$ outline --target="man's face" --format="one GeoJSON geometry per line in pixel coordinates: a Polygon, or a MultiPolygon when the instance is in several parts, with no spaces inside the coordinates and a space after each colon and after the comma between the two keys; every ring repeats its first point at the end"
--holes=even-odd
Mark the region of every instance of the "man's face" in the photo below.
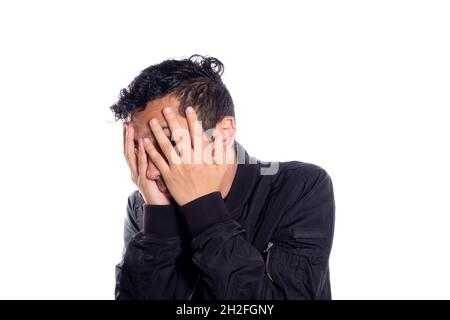
{"type": "MultiPolygon", "coordinates": [[[[171,133],[168,127],[166,120],[163,115],[163,107],[170,107],[182,128],[188,130],[188,124],[186,118],[180,115],[178,110],[179,104],[179,99],[172,95],[169,95],[153,100],[147,103],[146,107],[143,111],[136,113],[130,123],[134,127],[135,133],[134,141],[137,148],[138,144],[137,138],[149,138],[161,155],[165,158],[160,148],[152,133],[149,125],[149,121],[154,118],[158,119],[159,122],[165,133],[170,139],[171,133]]],[[[155,181],[160,191],[164,194],[169,197],[170,195],[160,172],[150,159],[148,156],[147,178],[155,181]]]]}

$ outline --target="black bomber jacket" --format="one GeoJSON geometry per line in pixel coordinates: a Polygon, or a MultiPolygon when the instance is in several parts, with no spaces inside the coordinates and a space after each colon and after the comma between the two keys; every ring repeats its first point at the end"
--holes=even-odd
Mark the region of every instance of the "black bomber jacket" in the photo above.
{"type": "Polygon", "coordinates": [[[239,164],[229,193],[223,200],[219,192],[214,192],[194,200],[182,206],[172,205],[146,205],[138,190],[129,196],[124,229],[124,247],[122,260],[116,267],[115,299],[122,299],[273,299],[331,299],[329,267],[329,258],[333,240],[335,209],[332,181],[325,170],[315,165],[296,161],[266,163],[249,156],[240,144],[236,143],[236,151],[241,160],[239,164]]]}

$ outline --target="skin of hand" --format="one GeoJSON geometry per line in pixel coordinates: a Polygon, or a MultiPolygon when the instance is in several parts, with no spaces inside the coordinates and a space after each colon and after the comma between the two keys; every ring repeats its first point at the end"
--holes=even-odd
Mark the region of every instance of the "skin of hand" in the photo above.
{"type": "Polygon", "coordinates": [[[159,153],[149,139],[144,138],[144,143],[145,149],[152,161],[161,173],[168,188],[175,201],[181,206],[204,195],[220,190],[220,189],[227,167],[223,157],[225,153],[225,145],[220,135],[214,139],[213,143],[206,137],[198,122],[195,110],[191,107],[186,108],[186,117],[189,130],[187,131],[180,126],[171,108],[167,106],[164,110],[164,116],[173,135],[177,132],[188,132],[180,135],[183,138],[176,141],[176,151],[170,140],[163,131],[157,119],[150,120],[150,128],[158,144],[166,159],[159,153]]]}
{"type": "Polygon", "coordinates": [[[146,174],[148,163],[147,158],[147,154],[145,151],[143,139],[138,139],[139,145],[137,151],[134,145],[134,130],[133,126],[124,123],[124,155],[131,172],[131,177],[133,182],[137,187],[143,198],[146,204],[159,205],[167,205],[171,203],[169,198],[160,191],[157,186],[156,181],[147,178],[146,174]]]}

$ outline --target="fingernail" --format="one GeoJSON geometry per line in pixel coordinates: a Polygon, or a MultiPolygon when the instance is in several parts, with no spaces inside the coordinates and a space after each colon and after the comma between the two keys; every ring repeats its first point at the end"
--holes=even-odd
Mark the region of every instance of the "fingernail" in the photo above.
{"type": "Polygon", "coordinates": [[[187,113],[190,114],[194,112],[194,109],[191,107],[187,107],[186,110],[187,113]]]}
{"type": "Polygon", "coordinates": [[[152,119],[150,122],[150,123],[152,126],[156,126],[158,124],[158,120],[156,119],[152,119]]]}
{"type": "Polygon", "coordinates": [[[170,114],[171,113],[171,109],[169,107],[165,107],[163,110],[164,113],[166,114],[170,114]]]}
{"type": "Polygon", "coordinates": [[[150,142],[149,138],[144,138],[144,142],[146,145],[150,143],[150,142]]]}

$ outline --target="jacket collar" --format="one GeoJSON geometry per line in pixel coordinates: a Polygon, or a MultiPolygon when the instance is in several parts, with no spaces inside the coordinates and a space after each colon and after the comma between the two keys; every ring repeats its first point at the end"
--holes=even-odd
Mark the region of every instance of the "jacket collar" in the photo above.
{"type": "Polygon", "coordinates": [[[228,194],[224,199],[226,206],[233,217],[234,213],[239,212],[240,210],[247,201],[251,194],[259,173],[259,161],[254,157],[249,155],[246,150],[239,142],[235,141],[234,146],[238,161],[238,164],[235,176],[233,180],[232,185],[228,194]]]}

